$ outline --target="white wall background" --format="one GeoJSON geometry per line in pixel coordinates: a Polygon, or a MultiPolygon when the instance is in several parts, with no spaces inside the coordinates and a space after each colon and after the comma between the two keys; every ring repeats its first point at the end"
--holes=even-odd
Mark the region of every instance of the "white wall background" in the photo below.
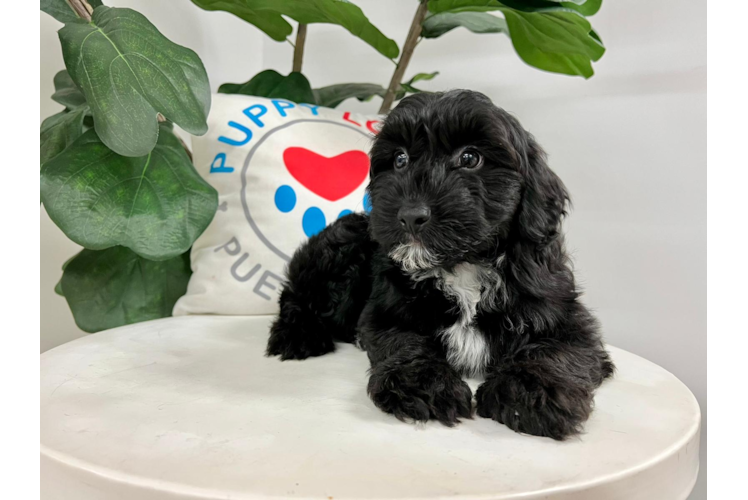
{"type": "MultiPolygon", "coordinates": [[[[585,302],[599,314],[607,341],[656,362],[678,376],[697,395],[704,417],[702,436],[702,470],[691,500],[706,499],[706,78],[706,2],[702,0],[630,0],[623,2],[607,0],[592,21],[608,48],[591,80],[544,73],[522,64],[504,35],[475,35],[461,29],[419,45],[406,77],[420,71],[440,71],[438,78],[421,86],[432,90],[467,87],[486,93],[499,105],[515,114],[549,152],[550,162],[572,193],[575,208],[566,224],[568,246],[573,253],[579,280],[586,289],[585,302]]],[[[214,90],[220,83],[244,81],[261,69],[272,68],[287,74],[293,53],[290,44],[273,42],[254,28],[229,15],[202,11],[187,0],[110,0],[109,5],[133,7],[146,15],[169,38],[196,51],[205,62],[214,90]]],[[[303,71],[315,87],[344,82],[388,82],[394,65],[361,41],[335,26],[311,25],[309,30],[303,71]]],[[[64,299],[52,293],[63,262],[78,250],[52,223],[41,208],[41,351],[84,335],[75,326],[64,299]]],[[[61,109],[51,100],[53,75],[64,67],[56,35],[59,23],[41,13],[41,119],[61,109]]],[[[403,43],[416,3],[399,0],[355,0],[378,27],[399,44],[403,43]]],[[[368,103],[348,102],[343,106],[353,111],[377,112],[380,99],[368,103]]]]}

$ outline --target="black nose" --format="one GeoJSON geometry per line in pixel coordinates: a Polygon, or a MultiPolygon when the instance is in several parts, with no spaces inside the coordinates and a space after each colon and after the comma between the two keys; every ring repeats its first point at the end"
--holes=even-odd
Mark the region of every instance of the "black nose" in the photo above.
{"type": "Polygon", "coordinates": [[[431,212],[428,207],[421,205],[422,206],[408,207],[402,207],[398,212],[398,218],[402,226],[410,232],[414,234],[422,230],[424,226],[428,223],[431,217],[431,212]]]}

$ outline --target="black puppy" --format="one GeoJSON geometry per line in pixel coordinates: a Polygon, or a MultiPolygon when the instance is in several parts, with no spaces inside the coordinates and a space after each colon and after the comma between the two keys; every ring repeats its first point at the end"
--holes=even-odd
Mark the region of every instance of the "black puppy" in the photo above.
{"type": "Polygon", "coordinates": [[[267,353],[285,359],[302,359],[334,351],[334,340],[359,343],[372,361],[368,392],[376,406],[400,419],[437,420],[449,426],[472,416],[472,394],[461,375],[485,375],[476,395],[478,415],[499,421],[516,431],[559,439],[578,432],[592,410],[593,392],[614,369],[603,346],[595,318],[582,306],[559,230],[570,197],[561,181],[546,165],[544,151],[511,115],[496,107],[483,95],[469,90],[408,96],[388,115],[371,151],[370,192],[372,208],[369,216],[355,214],[343,217],[299,248],[288,267],[288,278],[280,298],[280,315],[272,326],[267,353]]]}

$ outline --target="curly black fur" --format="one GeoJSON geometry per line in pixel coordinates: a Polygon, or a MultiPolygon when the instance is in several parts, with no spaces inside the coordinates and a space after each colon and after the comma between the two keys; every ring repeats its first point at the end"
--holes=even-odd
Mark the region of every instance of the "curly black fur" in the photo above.
{"type": "Polygon", "coordinates": [[[485,380],[476,393],[477,415],[498,421],[516,431],[559,439],[578,433],[592,409],[594,391],[614,369],[603,346],[596,320],[581,303],[559,227],[570,200],[563,183],[547,166],[544,151],[511,115],[496,107],[483,95],[469,90],[408,96],[387,118],[371,152],[371,215],[346,215],[303,245],[292,258],[280,300],[280,315],[273,325],[267,352],[285,359],[301,359],[334,351],[334,341],[359,342],[372,361],[368,393],[377,407],[403,420],[437,420],[449,426],[472,415],[472,393],[461,377],[466,374],[484,374],[485,380]],[[407,217],[414,209],[420,218],[407,217]]]}

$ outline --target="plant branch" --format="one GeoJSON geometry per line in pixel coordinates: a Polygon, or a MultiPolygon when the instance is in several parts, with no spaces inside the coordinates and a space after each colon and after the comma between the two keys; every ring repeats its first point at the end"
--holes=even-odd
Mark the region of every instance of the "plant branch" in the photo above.
{"type": "Polygon", "coordinates": [[[421,34],[422,24],[426,16],[428,9],[428,0],[421,0],[418,8],[415,14],[400,57],[379,111],[380,114],[388,113],[394,101],[395,96],[398,91],[405,72],[409,63],[416,45],[421,34]]]}
{"type": "Polygon", "coordinates": [[[293,72],[301,72],[303,59],[305,41],[307,33],[307,25],[300,23],[298,26],[297,31],[296,42],[294,46],[293,66],[292,69],[293,72]]]}
{"type": "Polygon", "coordinates": [[[92,18],[93,9],[87,0],[66,0],[70,6],[74,11],[78,17],[90,22],[92,18]]]}

